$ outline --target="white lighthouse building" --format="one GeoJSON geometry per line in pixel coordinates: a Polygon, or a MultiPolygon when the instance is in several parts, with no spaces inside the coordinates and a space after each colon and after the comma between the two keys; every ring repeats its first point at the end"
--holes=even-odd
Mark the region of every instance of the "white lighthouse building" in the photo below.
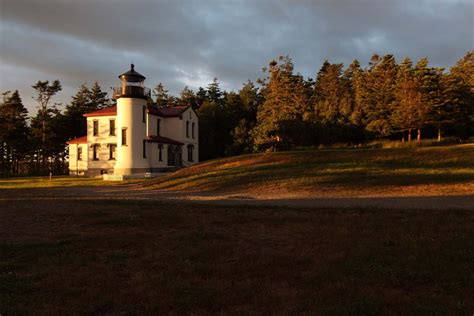
{"type": "Polygon", "coordinates": [[[134,70],[133,63],[131,69],[119,76],[121,82],[120,87],[114,88],[114,98],[117,102],[113,106],[90,113],[84,114],[87,120],[87,135],[68,142],[69,146],[69,174],[78,175],[95,176],[104,174],[110,177],[121,178],[134,175],[135,176],[161,172],[191,165],[198,162],[198,118],[191,106],[179,106],[163,108],[147,105],[150,94],[149,89],[144,86],[145,77],[134,70]]]}

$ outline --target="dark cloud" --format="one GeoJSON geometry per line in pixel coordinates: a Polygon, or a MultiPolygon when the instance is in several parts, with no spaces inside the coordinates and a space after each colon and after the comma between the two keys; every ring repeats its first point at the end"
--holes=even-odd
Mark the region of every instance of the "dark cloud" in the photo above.
{"type": "Polygon", "coordinates": [[[117,75],[128,68],[128,64],[133,60],[137,69],[145,75],[149,86],[162,82],[175,95],[186,85],[195,88],[206,85],[217,76],[225,89],[238,89],[247,78],[253,80],[261,75],[261,68],[276,56],[289,54],[294,60],[296,70],[306,76],[314,76],[324,59],[347,64],[356,57],[365,65],[373,53],[394,53],[399,60],[407,55],[415,59],[428,55],[433,65],[448,67],[474,47],[474,5],[472,1],[441,0],[399,1],[370,0],[348,1],[330,0],[310,1],[122,1],[92,0],[70,1],[0,0],[1,21],[0,25],[1,91],[18,88],[29,107],[34,107],[30,97],[33,93],[30,86],[37,80],[60,79],[65,89],[58,98],[67,103],[80,84],[98,81],[105,90],[116,84],[117,75]]]}

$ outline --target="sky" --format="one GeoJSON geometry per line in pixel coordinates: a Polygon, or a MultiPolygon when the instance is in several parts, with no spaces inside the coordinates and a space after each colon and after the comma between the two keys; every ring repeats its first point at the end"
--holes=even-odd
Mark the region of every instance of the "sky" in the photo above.
{"type": "Polygon", "coordinates": [[[296,71],[307,77],[314,77],[326,58],[331,62],[348,64],[355,58],[365,67],[374,52],[380,55],[391,53],[399,60],[407,55],[415,60],[428,55],[431,65],[449,68],[467,52],[474,49],[474,0],[315,0],[311,1],[221,0],[182,1],[96,0],[0,0],[0,91],[18,89],[31,115],[37,111],[32,86],[38,80],[60,80],[64,88],[53,101],[67,104],[82,84],[92,85],[97,80],[105,92],[118,84],[118,75],[128,70],[132,61],[136,70],[147,77],[146,85],[151,88],[160,82],[175,96],[186,86],[195,90],[200,86],[206,87],[216,76],[224,90],[238,90],[244,82],[262,77],[262,68],[281,55],[291,55],[296,71]]]}

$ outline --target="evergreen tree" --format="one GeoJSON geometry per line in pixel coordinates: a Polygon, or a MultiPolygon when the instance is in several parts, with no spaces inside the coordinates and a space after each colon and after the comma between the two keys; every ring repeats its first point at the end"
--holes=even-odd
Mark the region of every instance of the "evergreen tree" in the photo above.
{"type": "Polygon", "coordinates": [[[80,86],[80,87],[76,95],[72,96],[72,102],[66,106],[65,111],[65,118],[68,122],[67,125],[68,127],[67,136],[72,139],[86,135],[87,130],[85,118],[82,116],[86,113],[94,111],[95,109],[89,99],[91,92],[87,86],[84,84],[80,86]]]}
{"type": "Polygon", "coordinates": [[[167,91],[162,84],[163,83],[158,83],[153,90],[154,95],[156,98],[156,106],[160,108],[168,107],[170,102],[170,97],[168,93],[168,89],[167,91]]]}
{"type": "Polygon", "coordinates": [[[102,91],[101,87],[99,86],[98,82],[94,82],[94,83],[90,90],[89,89],[88,102],[90,103],[89,107],[91,111],[95,111],[106,107],[110,105],[110,101],[107,97],[107,92],[102,91]]]}
{"type": "Polygon", "coordinates": [[[0,104],[0,155],[1,169],[0,167],[1,176],[18,175],[20,172],[20,162],[25,156],[29,149],[28,142],[28,138],[29,130],[26,122],[27,116],[27,111],[22,102],[17,89],[12,93],[9,91],[3,93],[3,100],[0,104]]]}
{"type": "Polygon", "coordinates": [[[441,125],[445,127],[449,127],[452,131],[463,137],[468,137],[474,135],[474,51],[469,52],[452,67],[449,73],[444,76],[442,80],[442,112],[449,114],[443,115],[440,121],[441,125]]]}
{"type": "Polygon", "coordinates": [[[396,82],[395,94],[396,98],[392,115],[392,124],[395,130],[403,132],[407,131],[408,139],[409,143],[411,140],[412,130],[416,128],[418,117],[417,112],[418,110],[416,100],[419,94],[419,88],[415,79],[415,74],[411,59],[407,57],[400,64],[396,82]]]}
{"type": "Polygon", "coordinates": [[[39,81],[31,87],[37,91],[37,95],[34,99],[38,102],[38,112],[35,118],[35,134],[38,146],[38,150],[37,154],[38,158],[38,162],[44,171],[47,167],[47,163],[48,153],[51,152],[50,148],[47,144],[48,131],[52,130],[48,124],[51,120],[51,113],[55,111],[55,105],[51,106],[51,100],[62,88],[58,79],[49,84],[49,81],[39,81]]]}
{"type": "MultiPolygon", "coordinates": [[[[287,145],[293,143],[293,133],[287,128],[283,125],[295,127],[293,123],[302,123],[303,119],[303,115],[307,109],[309,100],[308,99],[309,94],[307,88],[301,75],[297,75],[293,74],[293,64],[291,59],[287,56],[280,56],[279,61],[272,61],[269,65],[268,73],[269,78],[261,81],[264,85],[262,91],[265,100],[258,110],[257,117],[257,124],[252,133],[255,145],[258,146],[278,145],[280,143],[287,145]]],[[[291,128],[292,132],[296,128],[291,128]]]]}
{"type": "Polygon", "coordinates": [[[380,58],[377,54],[371,58],[370,67],[365,78],[365,110],[367,117],[367,122],[366,129],[374,133],[378,136],[389,136],[392,132],[392,128],[390,120],[391,114],[395,99],[395,84],[397,73],[397,65],[393,55],[388,54],[380,58]]]}
{"type": "Polygon", "coordinates": [[[195,94],[193,90],[186,86],[185,86],[183,90],[180,93],[180,95],[177,101],[180,105],[191,106],[192,106],[193,110],[198,108],[197,99],[195,94]]]}
{"type": "Polygon", "coordinates": [[[349,122],[354,125],[358,127],[364,126],[365,119],[364,102],[364,72],[361,68],[360,64],[357,60],[353,60],[345,72],[344,77],[349,86],[350,99],[352,104],[349,118],[349,122]]]}
{"type": "Polygon", "coordinates": [[[331,64],[326,60],[321,69],[318,73],[314,88],[315,94],[315,107],[317,110],[318,115],[324,124],[335,124],[344,123],[351,110],[349,88],[342,75],[343,64],[331,64]]]}
{"type": "Polygon", "coordinates": [[[418,61],[414,71],[416,84],[418,89],[415,99],[416,111],[417,135],[417,141],[421,142],[421,132],[423,128],[427,126],[430,122],[434,108],[438,101],[437,98],[439,86],[436,69],[428,67],[428,60],[425,56],[418,61]]]}

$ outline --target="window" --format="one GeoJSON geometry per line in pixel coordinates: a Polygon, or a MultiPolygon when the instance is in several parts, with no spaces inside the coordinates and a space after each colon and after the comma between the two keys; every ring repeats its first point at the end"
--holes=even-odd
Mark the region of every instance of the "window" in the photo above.
{"type": "Polygon", "coordinates": [[[116,154],[116,144],[109,144],[109,160],[115,160],[116,154]]]}
{"type": "Polygon", "coordinates": [[[146,140],[143,140],[143,158],[147,158],[146,153],[146,140]]]}
{"type": "Polygon", "coordinates": [[[95,120],[93,122],[93,136],[98,136],[99,132],[99,127],[98,122],[99,121],[95,120]]]}
{"type": "Polygon", "coordinates": [[[122,146],[127,145],[127,128],[122,128],[121,141],[122,146]]]}
{"type": "Polygon", "coordinates": [[[158,145],[159,155],[159,161],[163,161],[162,153],[163,151],[163,145],[161,144],[158,145]]]}
{"type": "Polygon", "coordinates": [[[143,123],[146,123],[146,106],[143,106],[142,109],[142,119],[143,123]]]}
{"type": "Polygon", "coordinates": [[[186,121],[186,137],[189,138],[189,121],[186,121]]]}
{"type": "Polygon", "coordinates": [[[82,147],[80,146],[78,146],[77,151],[77,160],[82,160],[82,147]]]}
{"type": "Polygon", "coordinates": [[[157,136],[161,135],[160,134],[160,129],[161,121],[159,118],[157,121],[157,136]]]}
{"type": "Polygon", "coordinates": [[[115,136],[115,120],[109,120],[109,135],[111,136],[115,136]]]}
{"type": "Polygon", "coordinates": [[[192,126],[192,137],[194,140],[195,136],[195,124],[193,121],[192,126]]]}
{"type": "Polygon", "coordinates": [[[101,145],[97,144],[94,144],[93,147],[93,160],[99,160],[98,156],[99,146],[101,145]]]}
{"type": "Polygon", "coordinates": [[[189,145],[187,146],[188,154],[188,160],[189,162],[193,162],[193,151],[194,147],[193,145],[189,145]]]}

